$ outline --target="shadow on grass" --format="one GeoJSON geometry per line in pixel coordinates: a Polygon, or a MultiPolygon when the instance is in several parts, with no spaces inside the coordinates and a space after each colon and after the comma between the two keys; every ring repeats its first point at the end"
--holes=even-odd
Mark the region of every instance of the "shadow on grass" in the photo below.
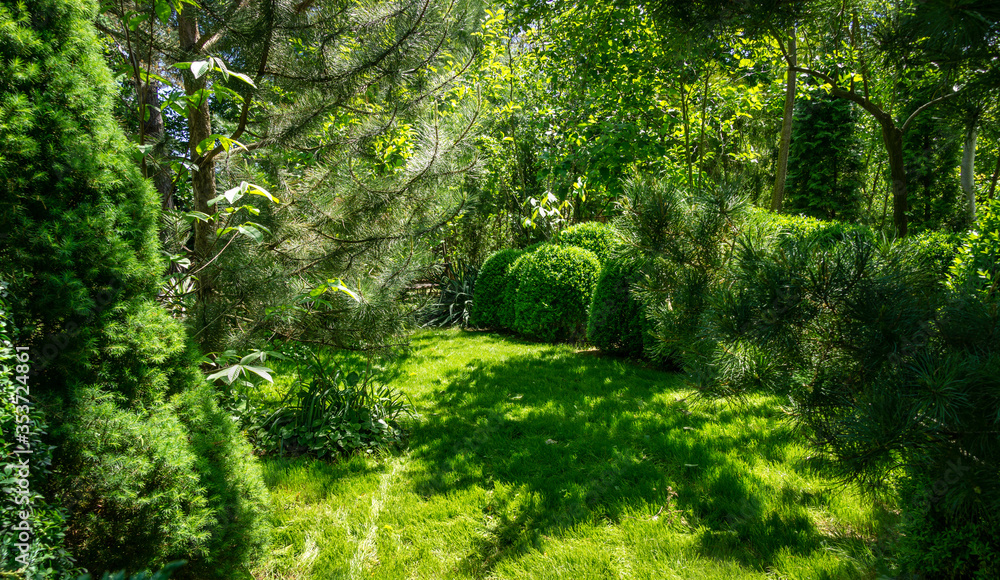
{"type": "Polygon", "coordinates": [[[626,361],[542,347],[534,354],[497,363],[477,360],[442,377],[442,388],[435,394],[439,409],[414,427],[411,442],[412,455],[427,467],[413,474],[413,490],[424,498],[482,484],[488,491],[482,538],[464,563],[474,573],[487,573],[497,562],[539,546],[540,538],[585,523],[620,522],[623,518],[652,516],[660,506],[683,510],[693,528],[701,527],[700,550],[707,557],[736,561],[747,567],[764,571],[782,548],[802,554],[820,548],[823,537],[804,512],[782,500],[783,493],[736,459],[753,441],[753,454],[771,462],[783,462],[787,446],[795,439],[790,426],[778,420],[776,410],[766,404],[750,405],[739,411],[700,409],[683,401],[682,377],[632,365],[626,361]],[[747,417],[774,417],[770,429],[753,431],[743,425],[747,417]],[[703,435],[713,424],[723,429],[724,436],[703,435]]]}

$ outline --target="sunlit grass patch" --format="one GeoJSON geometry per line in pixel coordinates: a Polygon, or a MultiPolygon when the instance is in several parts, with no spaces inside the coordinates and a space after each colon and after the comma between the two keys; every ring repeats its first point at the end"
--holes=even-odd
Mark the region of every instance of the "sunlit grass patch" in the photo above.
{"type": "Polygon", "coordinates": [[[407,394],[416,408],[407,452],[386,458],[357,457],[332,465],[304,460],[266,460],[266,477],[274,495],[278,531],[277,548],[258,577],[347,578],[847,578],[871,576],[876,557],[871,550],[880,515],[849,489],[836,489],[815,469],[801,435],[793,430],[776,397],[754,396],[738,406],[695,399],[680,376],[561,345],[534,344],[485,333],[438,331],[418,335],[409,354],[393,363],[394,386],[407,394]]]}

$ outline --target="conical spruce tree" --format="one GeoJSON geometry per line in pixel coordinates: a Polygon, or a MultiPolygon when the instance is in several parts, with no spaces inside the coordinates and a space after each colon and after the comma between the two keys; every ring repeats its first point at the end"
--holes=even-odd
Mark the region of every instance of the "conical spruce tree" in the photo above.
{"type": "Polygon", "coordinates": [[[20,330],[17,343],[29,347],[29,395],[51,424],[47,443],[57,445],[49,476],[31,481],[34,490],[66,511],[66,548],[91,572],[116,569],[138,570],[182,558],[190,561],[176,577],[225,578],[244,568],[266,542],[266,487],[247,443],[215,404],[213,390],[203,385],[185,332],[156,302],[161,272],[156,227],[160,203],[132,160],[133,146],[124,138],[111,114],[110,98],[116,91],[92,27],[98,4],[95,0],[37,0],[29,3],[1,0],[0,5],[0,223],[0,278],[8,284],[9,315],[20,330]]]}

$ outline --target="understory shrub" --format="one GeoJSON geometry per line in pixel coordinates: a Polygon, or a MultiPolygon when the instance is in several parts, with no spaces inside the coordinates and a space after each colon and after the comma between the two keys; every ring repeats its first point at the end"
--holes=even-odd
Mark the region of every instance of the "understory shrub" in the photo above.
{"type": "Polygon", "coordinates": [[[361,452],[374,454],[401,447],[405,434],[399,420],[411,411],[411,406],[401,394],[378,382],[372,373],[345,372],[334,365],[322,361],[310,351],[305,350],[296,374],[300,381],[277,403],[262,402],[248,405],[240,420],[258,448],[267,453],[295,456],[306,454],[323,459],[333,459],[361,452]]]}
{"type": "MultiPolygon", "coordinates": [[[[833,459],[831,467],[842,480],[857,483],[868,493],[893,493],[896,480],[903,480],[903,511],[916,515],[909,524],[902,565],[934,577],[995,577],[996,561],[983,556],[1000,548],[994,534],[1000,503],[1000,398],[1000,299],[984,290],[986,278],[957,258],[956,268],[975,281],[971,287],[955,280],[950,290],[943,286],[940,263],[947,250],[921,239],[883,240],[856,230],[831,245],[814,236],[786,237],[769,247],[742,240],[732,281],[717,291],[704,329],[720,344],[700,387],[715,394],[736,395],[763,388],[789,397],[796,420],[806,428],[817,451],[833,459]]],[[[991,234],[985,220],[966,247],[991,234]]]]}
{"type": "Polygon", "coordinates": [[[559,232],[555,240],[557,244],[577,247],[589,250],[595,254],[602,265],[606,263],[613,255],[616,248],[620,243],[619,235],[612,226],[601,222],[592,221],[577,224],[559,232]]]}
{"type": "Polygon", "coordinates": [[[434,302],[422,308],[417,314],[417,321],[424,327],[444,327],[457,325],[464,327],[468,325],[471,317],[478,269],[474,266],[460,259],[456,259],[448,269],[440,275],[437,285],[438,297],[434,302]]]}
{"type": "Polygon", "coordinates": [[[642,305],[635,297],[631,288],[641,280],[641,262],[634,259],[619,258],[610,260],[604,264],[596,285],[588,317],[587,336],[588,342],[602,350],[637,357],[643,355],[643,337],[646,324],[642,305]]]}
{"type": "MultiPolygon", "coordinates": [[[[0,142],[5,144],[0,160],[0,232],[7,236],[0,246],[0,279],[9,284],[9,315],[19,329],[18,344],[29,348],[31,400],[37,407],[35,473],[46,475],[32,482],[41,519],[39,546],[56,550],[65,529],[65,549],[95,575],[105,569],[143,570],[183,558],[192,564],[177,577],[230,578],[245,572],[266,531],[266,489],[251,482],[257,464],[228,417],[207,413],[212,404],[182,325],[159,307],[156,301],[164,269],[157,233],[160,201],[132,158],[137,149],[122,133],[112,113],[112,100],[119,92],[106,63],[93,27],[99,3],[92,0],[39,0],[0,4],[0,95],[14,116],[0,124],[0,142]],[[183,408],[170,401],[177,393],[193,404],[183,408]],[[249,507],[259,515],[230,521],[249,507]],[[204,416],[194,411],[194,400],[201,401],[204,416]],[[46,452],[52,451],[51,466],[44,464],[46,452]],[[41,416],[52,426],[47,434],[41,416]]],[[[42,577],[59,575],[59,562],[48,558],[42,577]]],[[[69,560],[61,551],[41,551],[38,557],[69,560]]]]}
{"type": "Polygon", "coordinates": [[[518,249],[509,248],[500,250],[489,256],[484,262],[478,273],[469,323],[474,327],[511,329],[514,307],[511,293],[506,291],[508,284],[513,278],[512,265],[524,252],[518,249]]]}
{"type": "Polygon", "coordinates": [[[626,253],[644,261],[646,275],[636,289],[649,325],[649,340],[645,342],[645,352],[654,362],[679,367],[686,366],[712,345],[699,335],[700,321],[707,307],[710,293],[729,263],[735,238],[746,208],[746,199],[734,185],[714,186],[696,193],[689,192],[666,181],[647,176],[635,176],[625,183],[625,195],[620,204],[622,211],[619,230],[624,234],[626,253]]]}
{"type": "Polygon", "coordinates": [[[579,340],[585,337],[588,310],[600,270],[600,264],[594,252],[580,248],[547,244],[520,258],[516,270],[518,281],[516,296],[515,330],[527,336],[547,341],[566,340],[579,340]]]}

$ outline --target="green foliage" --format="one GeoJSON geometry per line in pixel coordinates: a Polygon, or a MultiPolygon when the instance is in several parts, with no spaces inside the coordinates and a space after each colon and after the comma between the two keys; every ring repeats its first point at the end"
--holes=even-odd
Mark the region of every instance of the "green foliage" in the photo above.
{"type": "Polygon", "coordinates": [[[468,326],[474,302],[474,295],[477,278],[478,269],[458,257],[441,275],[438,282],[438,297],[435,302],[421,309],[416,316],[422,326],[441,327],[457,325],[464,327],[468,326]]]}
{"type": "Polygon", "coordinates": [[[0,88],[4,120],[0,125],[0,142],[6,144],[0,162],[0,231],[7,235],[0,247],[0,278],[10,284],[10,314],[20,329],[19,341],[30,348],[32,396],[53,429],[38,442],[40,450],[54,447],[50,475],[39,481],[38,514],[46,524],[41,548],[57,547],[64,517],[65,546],[84,568],[139,570],[182,558],[193,562],[184,574],[229,578],[245,569],[266,534],[266,492],[259,482],[255,460],[228,417],[214,410],[211,391],[203,387],[183,327],[155,304],[163,267],[156,230],[160,204],[133,161],[134,146],[125,139],[111,113],[111,100],[117,93],[92,27],[98,3],[87,0],[44,0],[0,5],[0,72],[7,81],[0,88]],[[178,393],[184,405],[170,401],[178,393]]]}
{"type": "Polygon", "coordinates": [[[685,365],[705,349],[699,336],[700,319],[708,306],[709,295],[730,261],[737,230],[746,208],[746,201],[736,186],[727,184],[693,194],[664,180],[645,176],[635,176],[626,183],[626,196],[621,203],[623,212],[620,222],[630,252],[644,261],[644,278],[637,286],[637,295],[643,304],[646,317],[650,324],[650,339],[645,348],[651,359],[664,364],[685,365]]]}
{"type": "Polygon", "coordinates": [[[485,260],[477,276],[470,325],[478,327],[511,329],[514,318],[514,290],[508,291],[515,279],[512,266],[517,259],[523,254],[523,250],[508,248],[494,253],[485,260]]]}
{"type": "Polygon", "coordinates": [[[311,352],[305,350],[305,356],[299,361],[298,382],[278,403],[263,402],[247,404],[240,416],[240,421],[258,448],[267,453],[296,456],[305,454],[324,459],[333,459],[361,452],[375,454],[400,447],[405,435],[399,422],[403,415],[410,413],[411,407],[387,385],[379,384],[369,370],[363,375],[356,372],[346,373],[341,369],[324,362],[311,352]]]}
{"type": "Polygon", "coordinates": [[[35,404],[25,405],[25,385],[32,387],[25,369],[30,367],[31,360],[28,353],[15,351],[13,327],[7,318],[6,289],[0,280],[0,457],[5,462],[0,477],[0,488],[4,489],[0,501],[0,569],[19,572],[18,577],[35,578],[76,574],[74,559],[65,549],[66,512],[39,493],[51,476],[52,449],[42,438],[47,435],[48,425],[42,410],[35,404]],[[30,550],[23,553],[16,544],[23,543],[18,537],[23,520],[21,516],[29,507],[27,521],[31,528],[30,550]],[[18,426],[30,428],[26,441],[17,441],[18,426]],[[22,479],[29,486],[25,493],[18,493],[22,479]],[[22,472],[17,466],[27,460],[28,471],[22,472]],[[31,449],[31,454],[15,454],[16,450],[31,449]],[[18,561],[19,557],[28,559],[18,561]]]}
{"type": "Polygon", "coordinates": [[[620,242],[617,233],[612,226],[600,222],[592,221],[577,224],[563,230],[556,236],[555,243],[582,248],[592,251],[603,265],[611,258],[620,242]]]}
{"type": "Polygon", "coordinates": [[[593,252],[580,248],[547,244],[520,258],[516,270],[518,281],[515,303],[515,330],[525,335],[547,341],[566,340],[580,340],[585,336],[587,313],[600,270],[600,264],[593,252]]]}
{"type": "Polygon", "coordinates": [[[88,569],[134,569],[138,567],[157,566],[182,557],[206,557],[214,506],[210,505],[197,471],[198,458],[188,441],[188,433],[175,413],[167,405],[149,413],[118,408],[110,396],[93,389],[81,392],[72,407],[70,416],[64,418],[63,441],[57,457],[63,477],[61,499],[71,514],[69,540],[78,559],[88,569]]]}
{"type": "Polygon", "coordinates": [[[120,409],[110,397],[95,390],[82,393],[69,420],[60,457],[64,472],[63,502],[72,513],[70,538],[78,559],[90,569],[134,569],[139,566],[157,566],[185,557],[191,562],[176,575],[180,578],[229,578],[261,553],[268,540],[267,492],[251,449],[227,413],[222,412],[214,401],[214,390],[205,386],[185,391],[156,410],[143,413],[120,409]]]}
{"type": "Polygon", "coordinates": [[[966,234],[955,258],[949,269],[948,285],[953,289],[975,294],[983,299],[994,299],[1000,295],[1000,201],[993,200],[979,207],[977,222],[971,231],[966,234]]]}
{"type": "MultiPolygon", "coordinates": [[[[183,559],[169,563],[155,572],[144,571],[129,575],[124,570],[113,573],[107,571],[101,576],[100,580],[168,580],[176,570],[183,567],[186,563],[183,559]]],[[[76,580],[92,580],[91,574],[85,574],[76,580]]]]}
{"type": "Polygon", "coordinates": [[[197,459],[194,468],[212,514],[206,527],[209,534],[204,555],[193,554],[188,564],[176,573],[176,578],[233,578],[251,562],[261,559],[270,541],[269,494],[262,479],[261,468],[250,445],[228,413],[217,404],[215,390],[207,385],[185,391],[171,399],[170,406],[186,429],[189,445],[197,459]]]}
{"type": "Polygon", "coordinates": [[[638,357],[643,355],[643,341],[646,322],[642,305],[634,296],[632,288],[642,279],[641,262],[624,258],[608,260],[603,266],[595,288],[588,316],[587,341],[603,350],[638,357]]]}
{"type": "Polygon", "coordinates": [[[849,101],[824,95],[796,101],[792,138],[789,150],[786,207],[788,211],[801,211],[811,216],[829,219],[851,220],[860,212],[860,191],[862,176],[861,143],[856,134],[858,115],[854,104],[849,101]]]}
{"type": "Polygon", "coordinates": [[[796,420],[809,429],[817,450],[832,458],[831,468],[844,480],[857,483],[869,493],[890,493],[899,477],[915,497],[903,497],[905,510],[920,514],[912,530],[918,535],[905,556],[911,558],[919,551],[940,549],[931,569],[941,569],[944,562],[965,562],[970,567],[956,577],[990,576],[996,563],[981,556],[994,548],[980,540],[991,536],[994,515],[1000,507],[1000,446],[994,432],[1000,407],[995,396],[1000,358],[1000,310],[995,296],[961,285],[947,291],[942,283],[942,267],[948,244],[932,238],[884,241],[869,233],[855,230],[831,245],[814,236],[786,237],[768,247],[742,240],[737,269],[731,283],[717,292],[707,326],[720,343],[710,369],[698,374],[706,391],[738,395],[762,388],[790,397],[796,420]]]}
{"type": "MultiPolygon", "coordinates": [[[[904,519],[897,548],[897,558],[905,572],[928,578],[939,578],[943,580],[973,579],[986,580],[1000,577],[1000,521],[995,514],[980,516],[973,520],[954,520],[931,506],[925,500],[910,508],[904,519]]],[[[932,491],[929,496],[934,497],[932,491]]]]}

